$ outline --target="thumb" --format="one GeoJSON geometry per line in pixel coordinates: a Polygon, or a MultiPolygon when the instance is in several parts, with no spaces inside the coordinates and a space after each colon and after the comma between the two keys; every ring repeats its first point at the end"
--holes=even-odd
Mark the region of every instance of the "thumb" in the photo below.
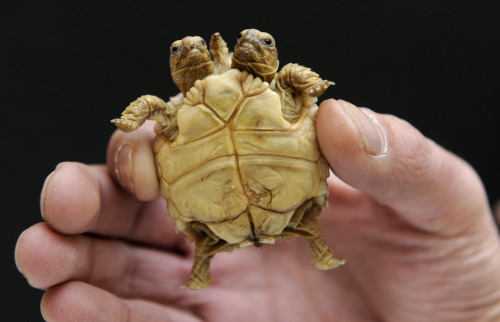
{"type": "Polygon", "coordinates": [[[455,233],[477,220],[477,214],[489,214],[488,202],[481,182],[473,169],[466,163],[425,137],[408,123],[394,116],[378,114],[368,109],[360,108],[341,100],[327,100],[320,105],[317,116],[317,129],[320,146],[333,171],[342,181],[368,194],[377,202],[391,208],[407,220],[425,230],[455,233]]]}

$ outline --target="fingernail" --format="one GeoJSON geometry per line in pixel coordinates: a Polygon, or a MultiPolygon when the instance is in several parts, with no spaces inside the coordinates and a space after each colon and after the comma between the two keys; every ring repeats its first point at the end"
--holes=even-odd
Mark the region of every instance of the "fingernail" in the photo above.
{"type": "Polygon", "coordinates": [[[57,171],[57,166],[56,169],[49,174],[45,180],[41,191],[40,198],[40,210],[42,218],[43,219],[45,220],[44,213],[46,196],[46,192],[48,184],[50,180],[53,176],[56,171],[57,171]]]}
{"type": "Polygon", "coordinates": [[[370,114],[343,100],[338,100],[338,101],[356,126],[364,143],[364,147],[368,154],[378,156],[386,153],[387,147],[385,134],[382,126],[374,115],[370,114]]]}
{"type": "Polygon", "coordinates": [[[121,185],[128,189],[130,192],[134,192],[133,176],[132,171],[132,154],[133,150],[131,146],[127,144],[125,144],[119,147],[115,155],[115,161],[114,159],[115,167],[115,172],[118,179],[121,185]]]}

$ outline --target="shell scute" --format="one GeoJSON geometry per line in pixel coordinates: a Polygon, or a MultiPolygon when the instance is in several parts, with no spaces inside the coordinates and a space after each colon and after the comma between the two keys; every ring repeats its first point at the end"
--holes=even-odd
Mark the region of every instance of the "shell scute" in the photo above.
{"type": "Polygon", "coordinates": [[[171,183],[181,176],[209,161],[220,157],[234,155],[235,152],[229,129],[226,127],[212,134],[184,145],[175,145],[170,143],[165,136],[158,136],[155,140],[155,145],[159,147],[155,153],[158,167],[158,176],[171,183]]]}
{"type": "Polygon", "coordinates": [[[263,130],[284,131],[290,129],[290,123],[286,121],[283,117],[280,98],[277,94],[269,89],[266,90],[257,95],[246,97],[244,101],[242,102],[232,123],[232,129],[245,131],[248,130],[263,130]]]}
{"type": "Polygon", "coordinates": [[[311,161],[317,161],[321,156],[316,138],[315,123],[308,110],[302,116],[293,126],[286,130],[254,130],[236,131],[233,133],[236,151],[240,155],[250,155],[271,154],[280,156],[298,158],[311,161]]]}
{"type": "Polygon", "coordinates": [[[178,111],[177,118],[179,129],[179,133],[176,142],[177,146],[200,139],[219,130],[225,126],[225,124],[211,109],[204,105],[199,104],[194,106],[184,104],[182,108],[178,111]]]}
{"type": "Polygon", "coordinates": [[[294,210],[282,213],[254,206],[249,207],[253,225],[254,223],[254,230],[255,235],[259,237],[264,236],[277,236],[281,234],[288,224],[294,213],[294,210]]]}
{"type": "Polygon", "coordinates": [[[259,156],[247,156],[239,158],[239,167],[241,176],[246,193],[253,204],[265,208],[280,212],[286,212],[295,209],[306,200],[316,195],[320,179],[316,162],[311,162],[303,160],[277,156],[273,155],[261,155],[259,156]],[[307,182],[303,178],[308,178],[307,182]]]}
{"type": "Polygon", "coordinates": [[[231,220],[228,220],[216,223],[207,223],[208,228],[220,238],[232,244],[238,244],[248,239],[248,236],[252,236],[252,228],[248,214],[248,212],[244,212],[237,217],[231,220]]]}
{"type": "Polygon", "coordinates": [[[240,181],[235,156],[229,156],[227,157],[221,157],[210,161],[183,175],[174,182],[170,184],[170,202],[174,203],[178,209],[182,209],[181,219],[187,221],[194,220],[209,223],[214,223],[236,218],[244,211],[246,210],[248,201],[240,181]]]}
{"type": "Polygon", "coordinates": [[[228,122],[230,118],[243,99],[244,95],[239,80],[239,73],[235,70],[231,70],[221,75],[215,75],[207,77],[202,83],[204,88],[205,97],[204,98],[204,103],[214,111],[224,122],[228,122]]]}

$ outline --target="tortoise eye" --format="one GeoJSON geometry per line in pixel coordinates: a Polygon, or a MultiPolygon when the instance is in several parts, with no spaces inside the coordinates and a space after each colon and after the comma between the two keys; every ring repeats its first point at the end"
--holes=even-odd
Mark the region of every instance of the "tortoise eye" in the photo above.
{"type": "Polygon", "coordinates": [[[273,43],[272,39],[268,38],[264,38],[266,39],[263,39],[263,43],[267,46],[272,46],[273,44],[273,43]]]}
{"type": "Polygon", "coordinates": [[[207,46],[205,41],[203,39],[198,42],[204,47],[206,47],[207,46]]]}
{"type": "Polygon", "coordinates": [[[172,54],[179,52],[180,48],[181,47],[174,46],[172,47],[171,48],[171,53],[174,53],[172,54]]]}

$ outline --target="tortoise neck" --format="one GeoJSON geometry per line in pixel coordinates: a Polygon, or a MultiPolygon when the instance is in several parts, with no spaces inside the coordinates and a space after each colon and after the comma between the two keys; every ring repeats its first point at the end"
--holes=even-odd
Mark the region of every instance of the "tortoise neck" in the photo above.
{"type": "Polygon", "coordinates": [[[274,67],[262,63],[252,62],[243,62],[239,60],[233,56],[232,59],[232,68],[238,69],[242,71],[245,70],[254,75],[269,83],[274,79],[278,68],[279,63],[274,67]]]}
{"type": "Polygon", "coordinates": [[[208,63],[201,64],[195,67],[190,67],[181,69],[176,71],[172,73],[172,77],[175,83],[185,97],[186,92],[192,87],[197,80],[201,80],[213,73],[213,62],[206,62],[208,63]]]}

